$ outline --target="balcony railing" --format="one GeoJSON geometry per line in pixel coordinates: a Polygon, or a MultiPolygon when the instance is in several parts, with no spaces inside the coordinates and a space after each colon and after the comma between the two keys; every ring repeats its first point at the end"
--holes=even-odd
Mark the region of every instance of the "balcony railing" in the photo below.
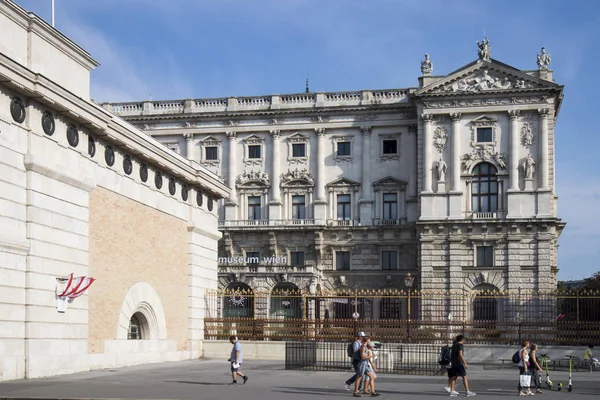
{"type": "Polygon", "coordinates": [[[505,218],[505,216],[506,212],[501,210],[493,212],[472,212],[471,215],[472,219],[500,219],[505,218]]]}
{"type": "Polygon", "coordinates": [[[327,221],[327,225],[330,226],[355,226],[359,225],[359,221],[357,220],[337,220],[331,219],[327,221]]]}
{"type": "Polygon", "coordinates": [[[262,220],[219,220],[217,224],[221,227],[234,227],[257,226],[307,226],[318,225],[318,222],[313,219],[277,219],[271,220],[266,219],[262,220]]]}
{"type": "Polygon", "coordinates": [[[373,225],[380,226],[388,226],[401,225],[405,225],[407,221],[406,218],[396,219],[385,219],[375,218],[377,219],[373,219],[373,225]]]}

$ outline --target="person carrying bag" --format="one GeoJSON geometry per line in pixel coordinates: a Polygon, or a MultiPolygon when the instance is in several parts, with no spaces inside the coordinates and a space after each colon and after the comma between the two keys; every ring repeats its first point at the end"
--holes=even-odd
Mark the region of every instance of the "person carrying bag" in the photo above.
{"type": "Polygon", "coordinates": [[[520,374],[519,379],[519,396],[526,396],[533,395],[530,388],[531,386],[531,375],[529,369],[529,356],[528,349],[530,345],[530,341],[523,341],[521,350],[519,352],[519,370],[520,374]],[[526,389],[526,391],[522,390],[526,389]]]}

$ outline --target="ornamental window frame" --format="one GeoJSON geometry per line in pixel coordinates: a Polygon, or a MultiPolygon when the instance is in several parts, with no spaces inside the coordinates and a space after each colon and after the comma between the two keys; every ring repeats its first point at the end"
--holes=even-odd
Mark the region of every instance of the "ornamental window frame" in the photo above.
{"type": "Polygon", "coordinates": [[[222,141],[219,139],[212,136],[208,136],[200,141],[201,155],[201,165],[217,166],[221,163],[222,157],[222,141]],[[217,160],[208,160],[206,157],[206,149],[212,147],[217,147],[217,160]]]}
{"type": "Polygon", "coordinates": [[[488,268],[494,268],[498,266],[496,257],[498,253],[497,252],[498,248],[497,244],[498,244],[496,240],[475,240],[472,242],[473,258],[473,267],[485,269],[488,268]],[[492,254],[492,265],[478,265],[478,253],[480,248],[491,248],[492,254]]]}
{"type": "Polygon", "coordinates": [[[287,158],[288,164],[308,164],[309,160],[310,148],[310,138],[298,132],[297,132],[286,138],[288,153],[287,158]],[[305,148],[305,155],[298,157],[294,157],[293,152],[293,144],[303,144],[305,148]]]}
{"type": "Polygon", "coordinates": [[[354,142],[354,135],[335,135],[331,137],[333,153],[333,159],[337,162],[352,162],[354,158],[355,151],[354,142]],[[349,142],[350,146],[350,155],[338,155],[338,142],[349,142]]]}
{"type": "Polygon", "coordinates": [[[394,133],[390,134],[379,134],[379,156],[382,161],[386,161],[399,160],[401,155],[401,150],[400,143],[401,133],[394,133]],[[396,153],[388,154],[384,154],[384,141],[394,140],[396,143],[396,153]]]}
{"type": "Polygon", "coordinates": [[[181,155],[181,150],[180,143],[177,141],[166,141],[161,143],[170,150],[175,152],[176,153],[181,155]]]}
{"type": "Polygon", "coordinates": [[[265,144],[266,142],[264,137],[259,136],[255,134],[251,134],[251,135],[243,139],[242,138],[244,152],[243,161],[244,165],[251,165],[262,166],[265,160],[265,144]],[[249,147],[254,145],[260,145],[260,158],[249,158],[249,147]]]}
{"type": "Polygon", "coordinates": [[[499,142],[500,132],[500,126],[497,119],[490,117],[486,115],[483,115],[474,119],[469,123],[471,131],[471,147],[481,149],[484,147],[489,146],[496,148],[499,142]],[[478,128],[491,128],[492,132],[492,142],[477,142],[478,128]]]}

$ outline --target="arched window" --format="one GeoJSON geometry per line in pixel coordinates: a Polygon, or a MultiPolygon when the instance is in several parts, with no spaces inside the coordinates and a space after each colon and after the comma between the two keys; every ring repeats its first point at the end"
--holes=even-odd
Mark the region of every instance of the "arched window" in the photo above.
{"type": "Polygon", "coordinates": [[[227,287],[223,301],[223,314],[225,318],[230,318],[234,317],[243,318],[254,318],[254,292],[248,285],[242,282],[236,282],[231,284],[227,287]]]}
{"type": "Polygon", "coordinates": [[[149,339],[148,335],[149,331],[149,327],[148,322],[145,316],[140,312],[135,312],[130,319],[128,334],[128,340],[144,340],[149,339]]]}
{"type": "Polygon", "coordinates": [[[474,167],[472,174],[473,175],[472,190],[472,211],[475,213],[483,213],[496,212],[498,209],[498,192],[497,169],[492,165],[488,163],[481,163],[474,167]]]}
{"type": "Polygon", "coordinates": [[[303,318],[303,301],[301,292],[295,284],[288,282],[281,282],[274,287],[271,293],[270,300],[270,316],[273,318],[303,318]]]}

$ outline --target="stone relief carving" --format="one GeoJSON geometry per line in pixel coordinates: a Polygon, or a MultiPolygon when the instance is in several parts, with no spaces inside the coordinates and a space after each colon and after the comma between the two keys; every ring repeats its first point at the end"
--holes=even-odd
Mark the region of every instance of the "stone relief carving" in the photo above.
{"type": "Polygon", "coordinates": [[[527,157],[524,161],[523,160],[522,167],[524,174],[526,180],[531,180],[533,179],[533,175],[535,171],[535,163],[530,153],[527,157]]]}
{"type": "Polygon", "coordinates": [[[448,134],[446,129],[443,127],[437,127],[435,131],[434,130],[433,142],[434,146],[440,154],[443,152],[446,146],[448,138],[448,134]]]}
{"type": "Polygon", "coordinates": [[[447,165],[443,159],[444,158],[440,158],[440,159],[436,164],[437,174],[439,183],[440,182],[445,182],[445,178],[447,171],[447,165]]]}
{"type": "Polygon", "coordinates": [[[423,74],[431,74],[431,73],[433,70],[433,65],[432,61],[431,61],[428,53],[425,54],[425,59],[421,61],[421,70],[423,74]]]}
{"type": "Polygon", "coordinates": [[[323,123],[328,122],[330,118],[327,116],[319,116],[321,115],[313,117],[312,118],[312,122],[319,123],[323,123]]]}
{"type": "Polygon", "coordinates": [[[541,54],[537,54],[537,63],[539,70],[547,70],[549,66],[551,63],[551,55],[547,53],[545,47],[541,47],[541,54]]]}
{"type": "Polygon", "coordinates": [[[473,150],[473,151],[462,156],[461,157],[462,166],[463,170],[469,170],[472,165],[481,161],[490,161],[494,163],[500,167],[500,169],[506,169],[506,164],[508,157],[505,153],[499,153],[495,150],[494,146],[488,145],[490,146],[482,146],[473,150]]]}
{"type": "Polygon", "coordinates": [[[483,106],[509,105],[516,104],[524,104],[545,103],[548,97],[544,95],[545,96],[523,97],[502,98],[488,99],[458,100],[445,100],[428,102],[424,102],[425,108],[445,108],[460,107],[483,106]]]}
{"type": "Polygon", "coordinates": [[[256,182],[261,184],[265,186],[269,186],[269,177],[267,173],[258,171],[246,171],[239,175],[236,180],[236,184],[241,185],[246,184],[250,182],[256,182]]]}
{"type": "Polygon", "coordinates": [[[281,183],[288,183],[292,181],[304,181],[311,185],[314,185],[314,180],[308,169],[298,169],[294,170],[289,170],[284,174],[281,175],[281,183]]]}
{"type": "Polygon", "coordinates": [[[477,41],[478,51],[478,55],[479,59],[486,61],[490,61],[491,59],[491,46],[489,43],[489,41],[485,35],[484,38],[481,42],[477,41]]]}
{"type": "Polygon", "coordinates": [[[507,77],[502,78],[489,75],[488,70],[484,70],[482,73],[472,78],[464,78],[443,88],[443,91],[459,92],[457,91],[475,92],[496,89],[510,89],[513,84],[507,77]]]}
{"type": "Polygon", "coordinates": [[[527,148],[531,148],[533,146],[534,140],[534,134],[533,127],[531,122],[524,122],[522,127],[521,130],[521,141],[523,146],[527,148]]]}

